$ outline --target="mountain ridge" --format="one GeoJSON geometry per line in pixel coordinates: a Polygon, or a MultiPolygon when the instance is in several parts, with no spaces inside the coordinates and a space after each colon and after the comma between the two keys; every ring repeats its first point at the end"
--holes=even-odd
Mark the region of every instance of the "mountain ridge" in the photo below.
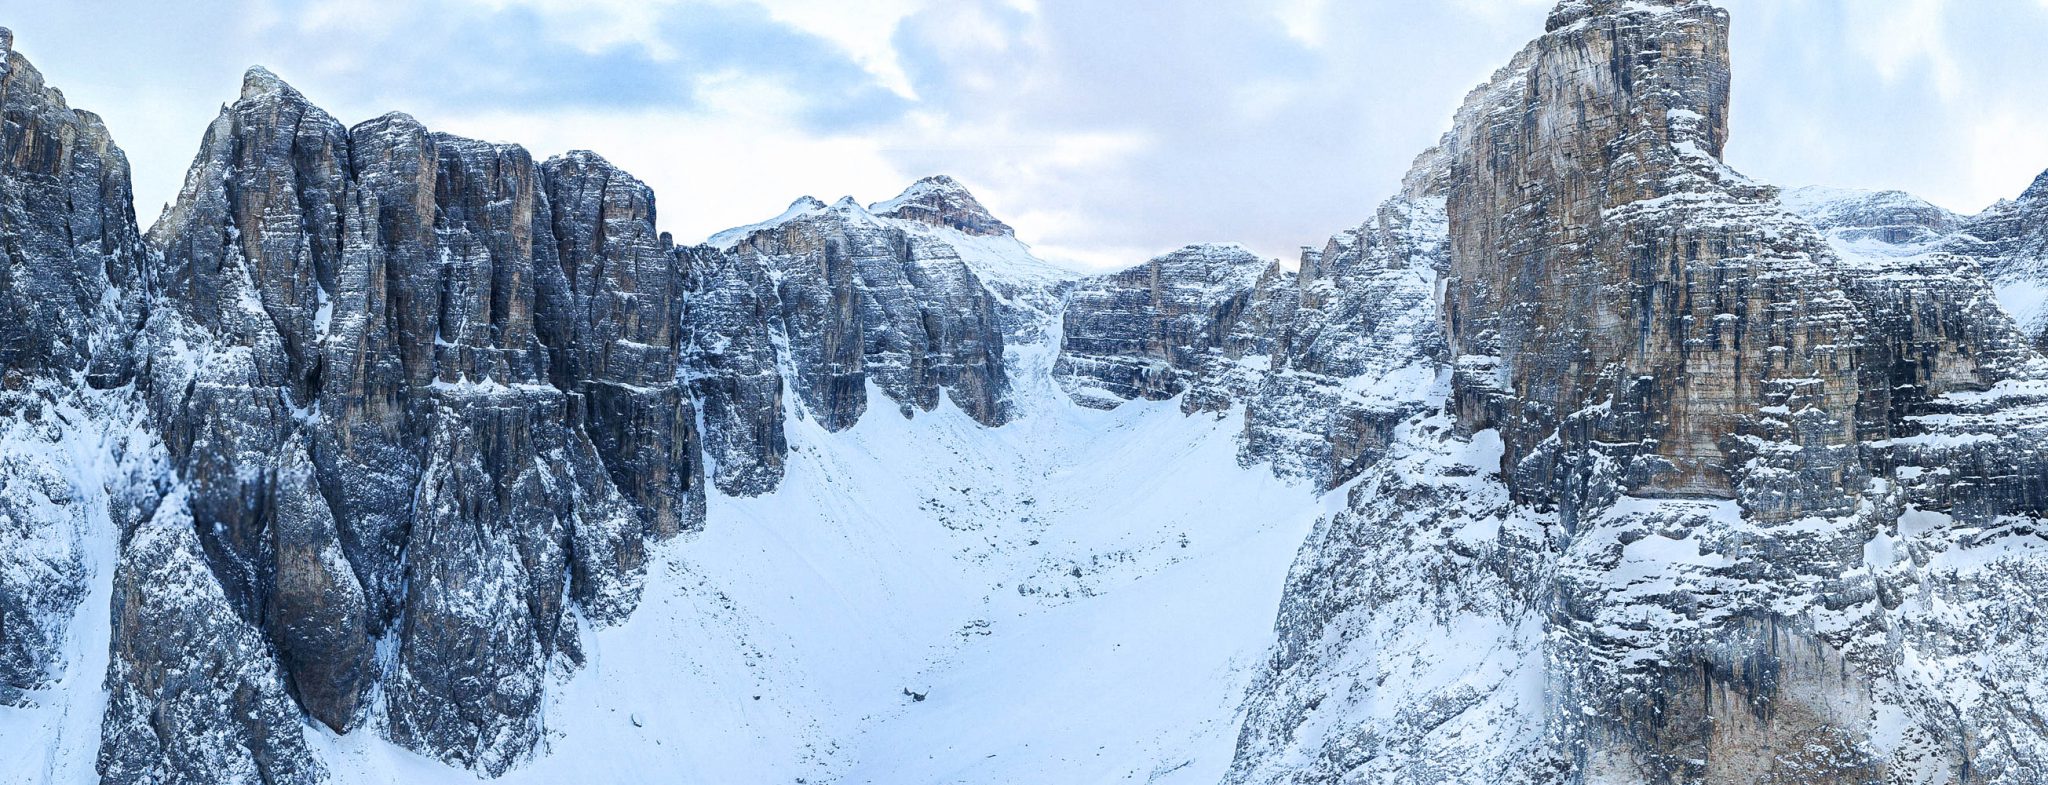
{"type": "Polygon", "coordinates": [[[653,189],[587,150],[536,161],[524,148],[441,134],[398,112],[346,127],[260,66],[208,129],[177,201],[144,233],[126,203],[126,163],[95,116],[66,107],[0,31],[8,158],[0,161],[0,514],[0,721],[51,781],[308,783],[376,778],[543,777],[585,764],[647,777],[674,741],[703,765],[678,780],[772,770],[795,777],[1120,776],[1162,781],[1843,782],[2037,782],[2048,748],[2027,705],[2041,663],[2026,600],[2048,556],[2030,535],[2048,508],[2048,366],[2031,312],[2048,221],[2039,189],[1967,218],[1901,193],[1781,192],[1727,167],[1728,13],[1703,0],[1564,0],[1540,36],[1476,91],[1387,202],[1289,267],[1229,244],[1194,244],[1117,272],[1083,276],[1040,261],[956,179],[934,174],[884,202],[797,200],[780,216],[682,247],[658,229],[653,189]],[[1136,708],[1126,719],[1084,692],[1052,686],[1088,734],[1033,734],[1058,709],[1002,677],[1008,668],[1092,685],[1136,708]],[[1166,692],[1153,670],[1229,685],[1199,705],[1076,676],[1097,667],[1166,692]],[[716,719],[724,751],[690,743],[692,711],[716,719]],[[1089,736],[1113,739],[1128,762],[1086,763],[1089,736]],[[923,759],[902,746],[934,735],[952,740],[923,759]],[[550,760],[553,746],[621,757],[550,760]]]}

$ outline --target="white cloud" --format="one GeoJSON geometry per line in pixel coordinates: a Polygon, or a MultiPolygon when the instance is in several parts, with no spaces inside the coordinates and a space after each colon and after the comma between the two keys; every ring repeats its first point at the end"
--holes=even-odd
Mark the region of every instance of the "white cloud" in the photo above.
{"type": "MultiPolygon", "coordinates": [[[[547,19],[547,29],[559,39],[589,53],[597,53],[627,45],[640,47],[657,60],[671,59],[677,55],[671,44],[658,36],[659,22],[663,16],[685,3],[678,0],[461,0],[496,12],[519,7],[536,13],[547,19]]],[[[339,5],[351,5],[355,0],[330,0],[339,5]]]]}
{"type": "Polygon", "coordinates": [[[1274,12],[1289,36],[1310,47],[1322,47],[1327,39],[1327,15],[1330,4],[1329,0],[1278,0],[1274,5],[1274,12]]]}
{"type": "Polygon", "coordinates": [[[1989,205],[1991,195],[2010,197],[2021,193],[2048,163],[2048,117],[2007,106],[1987,108],[1968,130],[1968,138],[1962,142],[1965,158],[1960,179],[1926,196],[1932,200],[1965,211],[1973,211],[1989,205]]]}
{"type": "MultiPolygon", "coordinates": [[[[102,111],[133,159],[145,218],[173,191],[205,125],[247,64],[267,63],[347,123],[398,108],[452,133],[524,143],[539,155],[593,148],[649,182],[661,196],[663,227],[686,241],[769,216],[800,195],[886,199],[913,177],[944,171],[959,177],[1041,251],[1089,264],[1124,265],[1190,241],[1237,241],[1282,257],[1368,215],[1418,151],[1441,132],[1459,97],[1538,32],[1551,0],[1225,0],[1191,5],[1162,0],[464,0],[429,5],[396,0],[254,0],[169,11],[134,0],[129,13],[85,14],[71,4],[34,4],[11,16],[21,45],[80,106],[102,111]],[[671,34],[679,21],[740,18],[774,41],[772,22],[822,44],[797,52],[739,46],[713,54],[671,34]],[[622,87],[597,108],[528,105],[495,96],[597,93],[617,76],[622,87]],[[521,72],[487,56],[456,57],[468,36],[517,53],[538,52],[521,72]],[[530,94],[533,65],[587,68],[587,72],[530,94]]],[[[1991,4],[1929,0],[1721,0],[1736,17],[1735,163],[1773,181],[1904,188],[1964,210],[2017,193],[2048,161],[2048,99],[2032,84],[2048,63],[2019,42],[2048,22],[2048,0],[1991,4]]]]}
{"type": "Polygon", "coordinates": [[[833,43],[876,78],[881,85],[903,97],[915,97],[915,90],[904,70],[893,42],[894,32],[903,19],[931,4],[926,0],[864,0],[860,3],[841,0],[752,0],[766,9],[772,19],[833,43]]]}
{"type": "Polygon", "coordinates": [[[1849,37],[1857,51],[1872,62],[1882,79],[1894,81],[1904,78],[1914,67],[1925,67],[1944,97],[1955,96],[1964,86],[1961,73],[1946,34],[1947,0],[1897,0],[1889,3],[1855,2],[1845,4],[1849,27],[1849,37]]]}

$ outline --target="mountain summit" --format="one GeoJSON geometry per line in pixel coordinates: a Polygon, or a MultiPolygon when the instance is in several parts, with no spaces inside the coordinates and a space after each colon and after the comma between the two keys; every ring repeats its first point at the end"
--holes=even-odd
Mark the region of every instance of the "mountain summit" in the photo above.
{"type": "Polygon", "coordinates": [[[1971,218],[1896,192],[1778,191],[1727,166],[1730,17],[1706,0],[1566,0],[1539,36],[1475,92],[1390,198],[1290,267],[1229,244],[1189,246],[1112,273],[1085,276],[1043,263],[955,179],[934,175],[875,205],[801,198],[777,217],[683,247],[657,229],[654,190],[592,152],[553,156],[432,131],[401,113],[346,126],[261,68],[209,125],[177,200],[146,236],[135,226],[125,160],[96,116],[69,107],[0,33],[0,781],[107,785],[629,782],[981,783],[1675,785],[2041,785],[2048,766],[2048,631],[2038,607],[2048,568],[2047,184],[1971,218]]]}
{"type": "Polygon", "coordinates": [[[972,236],[1012,236],[1013,229],[989,213],[974,195],[952,177],[943,174],[926,177],[915,182],[895,198],[871,205],[867,208],[876,215],[916,221],[951,228],[972,236]]]}

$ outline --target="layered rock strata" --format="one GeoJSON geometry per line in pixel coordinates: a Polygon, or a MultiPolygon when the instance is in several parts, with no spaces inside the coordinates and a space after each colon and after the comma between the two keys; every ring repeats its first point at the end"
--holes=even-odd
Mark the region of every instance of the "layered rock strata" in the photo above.
{"type": "Polygon", "coordinates": [[[828,207],[813,200],[801,202],[776,223],[738,237],[732,249],[742,262],[762,268],[774,281],[780,323],[788,338],[788,360],[794,371],[793,385],[804,410],[830,431],[851,427],[867,409],[870,381],[906,416],[937,407],[942,392],[978,422],[997,427],[1010,419],[1009,377],[1005,370],[1004,336],[997,301],[953,246],[880,218],[848,198],[828,207]]]}
{"type": "Polygon", "coordinates": [[[2022,530],[2048,512],[2041,492],[2042,364],[1968,260],[1924,254],[1957,219],[1898,196],[1793,216],[1775,194],[1721,164],[1727,114],[1727,14],[1705,2],[1570,0],[1552,12],[1547,32],[1469,99],[1441,148],[1444,191],[1449,242],[1440,298],[1448,382],[1431,392],[1432,408],[1397,426],[1386,458],[1363,473],[1345,512],[1324,523],[1304,546],[1281,610],[1274,661],[1255,691],[1230,781],[1772,782],[2037,782],[2044,742],[2007,676],[2034,660],[2021,643],[1962,619],[2004,617],[2045,555],[2022,530]],[[1440,640],[1485,641],[1454,653],[1440,640]]]}
{"type": "Polygon", "coordinates": [[[1200,395],[1189,404],[1199,409],[1227,405],[1230,365],[1247,361],[1247,351],[1258,357],[1275,308],[1253,309],[1254,298],[1269,302],[1273,293],[1292,287],[1291,275],[1238,245],[1196,245],[1180,249],[1124,271],[1083,281],[1069,294],[1062,322],[1061,351],[1053,375],[1078,405],[1107,409],[1129,400],[1169,400],[1205,383],[1217,388],[1205,404],[1200,395]]]}
{"type": "Polygon", "coordinates": [[[20,705],[62,673],[58,655],[89,577],[87,521],[102,491],[76,482],[88,468],[68,445],[93,436],[93,424],[81,421],[97,402],[93,390],[123,386],[132,377],[134,332],[144,316],[148,250],[134,218],[127,161],[97,115],[70,107],[34,66],[13,50],[13,34],[0,28],[0,706],[20,705]]]}
{"type": "Polygon", "coordinates": [[[878,216],[848,201],[745,232],[729,247],[679,248],[658,229],[653,191],[596,155],[580,151],[538,163],[522,149],[435,133],[401,113],[346,127],[260,67],[207,131],[178,198],[145,238],[132,217],[125,161],[95,117],[74,110],[6,43],[4,165],[0,170],[1,439],[0,514],[0,701],[23,702],[58,675],[67,626],[91,578],[93,536],[118,537],[107,707],[99,768],[106,782],[313,782],[322,771],[300,736],[302,716],[343,734],[371,725],[405,747],[497,776],[533,752],[550,675],[580,663],[579,626],[620,622],[635,608],[651,544],[703,525],[706,480],[735,496],[772,492],[783,474],[786,400],[836,431],[862,416],[870,380],[907,417],[945,398],[992,427],[1010,418],[1006,331],[1031,339],[1058,279],[954,180],[921,180],[878,216]]]}

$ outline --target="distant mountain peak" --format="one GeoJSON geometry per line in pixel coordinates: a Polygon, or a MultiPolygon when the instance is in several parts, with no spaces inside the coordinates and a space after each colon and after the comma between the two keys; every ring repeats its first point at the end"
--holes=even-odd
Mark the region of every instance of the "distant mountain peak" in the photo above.
{"type": "Polygon", "coordinates": [[[1952,212],[1907,192],[1896,190],[1878,191],[1810,186],[1781,190],[1780,203],[1788,210],[1804,218],[1829,237],[1852,242],[1869,241],[1909,250],[1937,242],[1960,227],[1964,220],[1952,212]]]}
{"type": "Polygon", "coordinates": [[[298,97],[297,91],[273,72],[261,65],[254,65],[245,71],[240,96],[244,100],[271,95],[278,95],[298,97]]]}
{"type": "Polygon", "coordinates": [[[1708,0],[1561,0],[1551,13],[1545,29],[1555,31],[1585,19],[1597,16],[1643,12],[1660,13],[1695,5],[1709,5],[1708,0]]]}
{"type": "Polygon", "coordinates": [[[984,236],[1011,236],[1013,229],[990,214],[972,193],[952,177],[942,174],[922,178],[911,185],[895,198],[871,205],[868,209],[877,216],[915,221],[957,230],[969,235],[984,236]]]}

